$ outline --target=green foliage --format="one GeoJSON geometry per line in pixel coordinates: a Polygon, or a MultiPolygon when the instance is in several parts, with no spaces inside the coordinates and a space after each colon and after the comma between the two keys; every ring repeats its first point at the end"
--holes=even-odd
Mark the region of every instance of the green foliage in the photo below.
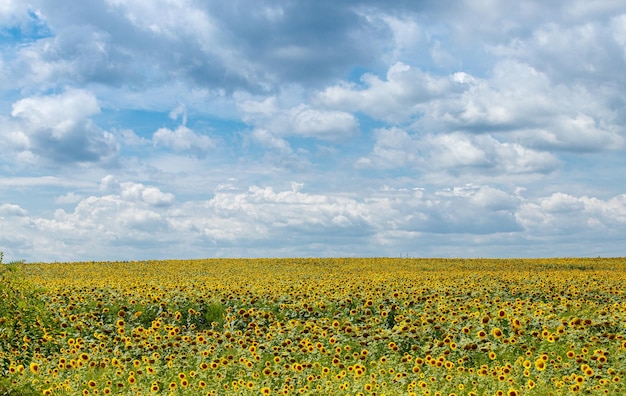
{"type": "Polygon", "coordinates": [[[35,389],[29,384],[16,385],[11,382],[8,378],[0,378],[0,396],[33,396],[42,394],[35,389]]]}
{"type": "MultiPolygon", "coordinates": [[[[54,324],[53,319],[43,303],[38,297],[40,290],[33,287],[21,277],[19,265],[24,263],[20,261],[14,261],[6,264],[2,263],[3,255],[0,251],[0,378],[7,375],[9,367],[9,361],[14,361],[27,367],[33,357],[35,350],[45,352],[48,346],[45,342],[49,330],[54,324]]],[[[11,389],[8,384],[0,383],[0,395],[7,394],[22,394],[26,392],[11,393],[11,389]]]]}
{"type": "Polygon", "coordinates": [[[206,324],[209,325],[216,323],[219,327],[223,327],[224,322],[225,320],[226,310],[222,304],[215,302],[206,305],[206,311],[204,314],[204,319],[206,324]]]}

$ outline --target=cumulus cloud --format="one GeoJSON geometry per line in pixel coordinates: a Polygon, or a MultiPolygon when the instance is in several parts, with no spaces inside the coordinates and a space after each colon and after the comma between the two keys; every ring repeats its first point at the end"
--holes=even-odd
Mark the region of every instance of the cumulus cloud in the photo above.
{"type": "MultiPolygon", "coordinates": [[[[115,84],[128,83],[143,85],[174,78],[209,87],[219,85],[231,92],[241,88],[262,91],[286,81],[315,84],[343,74],[356,64],[375,64],[378,60],[373,49],[381,48],[388,31],[369,24],[355,6],[331,3],[293,4],[289,3],[261,5],[244,1],[233,7],[214,2],[202,3],[161,1],[145,2],[114,0],[85,3],[63,11],[48,2],[35,0],[31,2],[57,34],[57,38],[26,45],[20,56],[20,64],[28,68],[13,70],[24,78],[44,84],[74,76],[86,82],[97,81],[115,84]],[[123,64],[131,67],[121,74],[123,64]],[[368,42],[367,48],[358,44],[364,41],[368,42]],[[242,13],[241,8],[251,11],[242,13]]],[[[26,15],[26,8],[14,2],[3,2],[2,16],[26,15]]]]}
{"type": "Polygon", "coordinates": [[[14,24],[18,21],[18,18],[22,18],[28,10],[28,4],[24,2],[17,0],[5,0],[0,5],[0,24],[10,26],[14,24]]]}
{"type": "Polygon", "coordinates": [[[120,184],[121,191],[120,196],[125,199],[133,201],[140,201],[153,206],[169,206],[174,200],[174,194],[161,192],[157,187],[147,187],[140,183],[125,182],[120,184]]]}
{"type": "Polygon", "coordinates": [[[565,87],[553,85],[546,75],[525,64],[512,61],[497,63],[491,79],[481,79],[462,72],[455,73],[445,78],[431,76],[404,64],[390,66],[385,83],[373,75],[363,75],[365,86],[361,87],[353,83],[330,87],[317,95],[316,100],[323,105],[354,111],[361,111],[375,118],[390,122],[406,121],[414,117],[416,129],[449,131],[462,130],[474,133],[510,133],[518,143],[532,148],[589,151],[621,148],[624,142],[624,129],[619,122],[620,118],[608,106],[594,99],[595,94],[580,86],[565,87]]]}
{"type": "MultiPolygon", "coordinates": [[[[55,212],[54,218],[50,219],[41,218],[34,221],[42,231],[52,233],[56,232],[65,235],[64,240],[72,244],[85,239],[93,247],[97,241],[86,236],[92,234],[104,244],[114,246],[119,243],[130,243],[138,241],[153,241],[156,236],[155,231],[167,229],[167,224],[160,214],[151,208],[141,199],[128,199],[119,195],[107,195],[102,197],[90,196],[80,201],[76,206],[73,212],[66,212],[60,209],[55,212]]],[[[88,249],[82,254],[89,254],[88,249]]]]}
{"type": "Polygon", "coordinates": [[[12,107],[11,118],[5,121],[4,128],[8,129],[2,132],[12,144],[12,148],[24,156],[33,160],[41,159],[45,162],[60,164],[85,163],[106,161],[115,156],[118,149],[114,136],[110,133],[101,129],[90,117],[99,113],[100,108],[94,95],[84,90],[69,89],[61,93],[44,96],[33,96],[22,99],[14,103],[12,107]]]}
{"type": "Polygon", "coordinates": [[[525,63],[508,60],[496,64],[490,78],[480,78],[464,72],[458,72],[442,77],[432,75],[402,63],[397,63],[389,67],[385,82],[372,74],[364,74],[361,78],[362,84],[344,83],[326,88],[315,96],[316,103],[331,108],[338,108],[352,112],[362,112],[382,121],[398,123],[414,120],[414,128],[419,130],[449,132],[461,130],[473,133],[508,133],[511,139],[526,147],[543,150],[596,151],[623,148],[625,132],[620,120],[622,116],[594,92],[582,85],[565,86],[552,81],[546,74],[525,63]]]}
{"type": "Polygon", "coordinates": [[[129,82],[138,71],[130,69],[125,63],[132,60],[111,43],[111,37],[110,33],[88,25],[71,25],[59,30],[57,35],[50,37],[45,37],[21,47],[15,54],[15,60],[11,63],[10,72],[16,79],[11,84],[18,87],[26,85],[37,84],[42,88],[48,88],[64,84],[87,83],[92,82],[116,85],[123,82],[129,82]]]}
{"type": "Polygon", "coordinates": [[[271,187],[262,188],[257,186],[252,186],[245,192],[224,191],[216,193],[215,197],[194,210],[200,215],[193,219],[189,218],[179,226],[192,227],[201,231],[207,238],[214,240],[224,239],[233,240],[242,238],[267,239],[272,245],[276,245],[276,238],[295,239],[306,238],[311,232],[312,238],[317,239],[331,232],[366,233],[371,227],[366,219],[367,213],[365,205],[353,199],[303,193],[295,190],[275,192],[271,187]],[[222,226],[229,223],[229,227],[222,226]]]}
{"type": "MultiPolygon", "coordinates": [[[[168,237],[169,225],[167,218],[169,209],[174,202],[174,195],[163,192],[155,187],[133,182],[119,182],[111,175],[102,178],[101,189],[103,195],[93,195],[82,197],[75,193],[67,194],[59,203],[75,205],[72,210],[56,209],[52,217],[27,212],[16,205],[0,205],[0,244],[10,246],[6,250],[14,256],[37,260],[65,260],[75,258],[77,254],[83,258],[132,257],[138,246],[148,246],[172,239],[168,237]],[[2,222],[9,216],[19,216],[19,221],[12,221],[9,229],[2,222]]],[[[158,249],[162,254],[168,249],[158,249]]]]}
{"type": "Polygon", "coordinates": [[[285,137],[295,136],[315,138],[330,141],[344,140],[358,133],[359,125],[357,118],[352,114],[342,111],[318,109],[302,104],[286,109],[280,107],[275,96],[259,101],[246,100],[240,103],[239,107],[243,114],[243,118],[247,123],[263,129],[275,135],[285,137]]]}
{"type": "Polygon", "coordinates": [[[101,179],[100,184],[100,191],[114,192],[119,190],[120,183],[114,176],[110,175],[107,175],[101,179]]]}
{"type": "Polygon", "coordinates": [[[520,141],[531,147],[542,149],[558,149],[583,152],[620,149],[624,146],[623,128],[615,123],[608,122],[603,119],[595,119],[585,114],[578,114],[570,116],[555,116],[551,123],[544,128],[538,129],[520,130],[516,135],[520,141]]]}
{"type": "Polygon", "coordinates": [[[252,140],[263,147],[269,148],[285,154],[291,154],[292,150],[290,144],[285,140],[273,134],[265,129],[261,129],[257,128],[252,131],[250,135],[252,140]]]}
{"type": "Polygon", "coordinates": [[[487,208],[494,210],[510,210],[515,209],[520,202],[519,197],[490,186],[468,184],[464,186],[457,186],[452,188],[448,188],[436,191],[434,195],[441,197],[457,197],[468,198],[472,204],[478,207],[487,208]]]}
{"type": "MultiPolygon", "coordinates": [[[[515,194],[485,185],[468,184],[464,186],[451,187],[434,191],[421,188],[410,191],[404,190],[386,192],[383,201],[388,208],[382,211],[384,218],[391,222],[379,236],[384,239],[403,233],[424,236],[428,234],[459,234],[480,235],[510,233],[518,233],[521,229],[514,216],[519,200],[515,194]]],[[[376,212],[381,211],[381,206],[377,205],[376,212]]]]}
{"type": "Polygon", "coordinates": [[[0,223],[12,215],[13,232],[0,231],[0,241],[13,240],[16,246],[12,252],[40,259],[60,259],[69,249],[86,257],[112,257],[110,249],[115,249],[115,258],[137,258],[138,247],[142,246],[152,252],[166,253],[173,246],[185,246],[186,255],[202,256],[217,248],[221,254],[236,255],[244,250],[261,255],[280,249],[287,255],[297,255],[301,252],[311,252],[315,246],[327,246],[333,252],[363,244],[392,253],[400,247],[405,248],[404,239],[408,237],[432,241],[448,246],[436,235],[448,235],[459,243],[461,235],[465,235],[465,245],[471,239],[484,248],[495,249],[490,243],[504,237],[516,243],[541,236],[556,241],[576,232],[602,244],[602,235],[618,234],[626,229],[626,196],[620,195],[604,199],[560,193],[538,198],[527,197],[517,188],[511,191],[484,184],[468,184],[437,189],[427,188],[386,188],[359,196],[302,192],[302,183],[292,183],[292,187],[284,190],[254,185],[243,191],[233,188],[216,190],[210,199],[175,202],[171,196],[153,187],[134,182],[119,183],[110,175],[102,180],[102,194],[81,198],[70,211],[58,209],[51,218],[29,213],[17,205],[9,204],[0,206],[0,223]],[[331,245],[330,241],[340,238],[341,245],[331,245]],[[32,240],[32,244],[22,244],[16,241],[32,240]],[[64,235],[62,241],[53,235],[64,235]]]}
{"type": "Polygon", "coordinates": [[[399,61],[388,68],[385,82],[373,74],[365,74],[361,76],[361,85],[353,83],[345,83],[327,88],[316,96],[316,100],[322,105],[335,108],[340,108],[352,111],[362,111],[378,119],[393,122],[401,122],[418,115],[423,109],[425,103],[442,95],[454,92],[454,87],[449,79],[433,76],[399,61]]]}
{"type": "Polygon", "coordinates": [[[499,54],[513,55],[524,61],[532,64],[538,69],[547,74],[554,82],[570,84],[575,81],[591,88],[594,81],[603,85],[611,81],[625,82],[623,74],[618,72],[619,68],[626,66],[626,60],[623,56],[624,43],[621,35],[623,30],[622,22],[624,17],[622,9],[622,14],[614,14],[604,20],[594,20],[590,18],[578,23],[565,25],[553,22],[547,23],[534,30],[530,36],[519,41],[513,46],[499,46],[494,48],[495,52],[499,54]]]}
{"type": "Polygon", "coordinates": [[[18,205],[14,204],[4,204],[0,205],[0,216],[8,216],[6,217],[12,216],[10,217],[17,216],[25,216],[27,215],[27,211],[22,208],[18,205]]]}
{"type": "Polygon", "coordinates": [[[447,129],[463,129],[474,133],[501,132],[514,134],[519,142],[532,147],[580,151],[592,151],[606,149],[616,149],[622,147],[624,130],[614,112],[600,101],[596,100],[595,94],[583,87],[574,85],[570,87],[555,85],[542,73],[528,65],[517,62],[506,61],[496,64],[492,78],[488,80],[463,77],[466,88],[460,95],[434,103],[431,111],[427,110],[424,125],[440,125],[447,129]]]}
{"type": "Polygon", "coordinates": [[[75,204],[81,201],[83,198],[82,196],[77,194],[73,192],[68,193],[60,196],[56,198],[55,202],[61,204],[75,204]]]}
{"type": "Polygon", "coordinates": [[[549,213],[560,213],[575,211],[579,211],[584,208],[583,202],[577,198],[568,194],[563,193],[555,193],[549,197],[543,198],[540,202],[540,206],[544,212],[549,213]]]}
{"type": "Polygon", "coordinates": [[[499,174],[514,175],[518,174],[549,173],[557,169],[560,164],[558,159],[553,154],[527,148],[517,143],[501,142],[492,136],[488,135],[475,136],[470,134],[454,133],[440,136],[429,136],[424,139],[429,162],[443,169],[448,169],[452,170],[464,167],[473,168],[479,168],[487,171],[491,170],[499,174]]]}
{"type": "MultiPolygon", "coordinates": [[[[375,51],[381,47],[385,33],[368,23],[362,15],[357,12],[358,5],[351,5],[323,2],[316,2],[307,4],[287,3],[257,6],[255,12],[241,13],[230,7],[213,7],[211,11],[221,22],[220,27],[225,28],[233,46],[239,50],[244,59],[253,60],[255,75],[270,83],[279,81],[303,83],[307,85],[327,81],[348,71],[355,65],[369,64],[377,62],[375,51]],[[367,48],[359,44],[363,42],[368,42],[367,48]]],[[[249,6],[241,2],[240,7],[249,6]]]]}
{"type": "Polygon", "coordinates": [[[31,97],[20,100],[13,105],[12,116],[25,119],[38,126],[44,126],[52,128],[59,136],[67,132],[65,126],[71,126],[74,120],[88,117],[96,114],[100,112],[100,108],[96,98],[90,92],[82,90],[70,90],[58,95],[31,97]]]}
{"type": "Polygon", "coordinates": [[[605,200],[584,195],[579,197],[558,192],[549,196],[541,198],[533,202],[527,202],[521,205],[516,216],[519,223],[529,231],[541,234],[570,234],[588,231],[603,232],[611,231],[609,234],[624,230],[626,226],[626,195],[620,195],[605,200]]]}
{"type": "Polygon", "coordinates": [[[152,139],[154,145],[168,148],[176,152],[182,153],[189,152],[200,158],[205,157],[209,151],[215,147],[214,141],[208,136],[195,133],[194,131],[184,125],[180,125],[174,130],[167,128],[160,128],[153,134],[152,139]]]}
{"type": "Polygon", "coordinates": [[[421,160],[420,143],[401,128],[384,128],[375,130],[374,133],[376,139],[376,143],[370,156],[361,158],[357,161],[356,165],[360,167],[384,169],[403,167],[416,167],[421,160]]]}
{"type": "Polygon", "coordinates": [[[454,173],[485,173],[514,175],[519,174],[542,174],[549,173],[557,169],[559,165],[558,159],[552,154],[527,148],[517,143],[501,142],[492,136],[488,135],[477,135],[460,132],[438,135],[415,136],[400,128],[376,129],[375,134],[376,142],[370,155],[360,158],[357,162],[357,166],[371,168],[395,169],[405,167],[418,168],[424,170],[442,170],[454,173]]]}
{"type": "Polygon", "coordinates": [[[101,179],[100,188],[101,191],[110,192],[123,199],[133,202],[138,202],[145,203],[152,206],[168,206],[173,203],[175,198],[174,194],[162,192],[160,189],[150,186],[146,186],[142,183],[126,182],[119,182],[113,175],[107,175],[101,179]]]}

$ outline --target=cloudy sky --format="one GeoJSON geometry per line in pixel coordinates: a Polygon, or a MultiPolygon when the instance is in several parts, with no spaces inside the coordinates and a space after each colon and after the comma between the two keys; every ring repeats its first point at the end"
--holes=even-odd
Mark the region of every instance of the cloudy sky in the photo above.
{"type": "Polygon", "coordinates": [[[1,0],[0,13],[0,247],[8,260],[47,261],[219,257],[349,256],[480,257],[626,256],[626,5],[622,0],[511,1],[233,0],[87,0],[83,1],[1,0]]]}

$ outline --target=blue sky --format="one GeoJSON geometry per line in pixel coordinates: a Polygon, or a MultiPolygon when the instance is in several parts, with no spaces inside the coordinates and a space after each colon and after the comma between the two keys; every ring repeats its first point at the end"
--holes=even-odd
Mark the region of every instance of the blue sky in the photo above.
{"type": "Polygon", "coordinates": [[[476,257],[626,256],[626,104],[626,6],[623,1],[514,2],[502,1],[247,1],[91,0],[87,1],[3,0],[0,8],[0,248],[8,260],[55,261],[219,257],[351,256],[476,257]]]}

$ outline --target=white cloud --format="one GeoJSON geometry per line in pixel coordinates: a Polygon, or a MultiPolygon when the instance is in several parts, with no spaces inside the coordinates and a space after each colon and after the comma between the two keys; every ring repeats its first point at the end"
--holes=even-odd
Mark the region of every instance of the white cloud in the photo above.
{"type": "Polygon", "coordinates": [[[63,204],[75,204],[79,202],[83,199],[83,196],[77,194],[73,192],[69,192],[69,193],[59,196],[55,201],[56,203],[63,204]]]}
{"type": "Polygon", "coordinates": [[[547,75],[555,82],[571,85],[573,82],[584,85],[591,89],[600,85],[607,85],[611,81],[617,80],[623,82],[624,78],[619,72],[619,67],[623,67],[626,63],[621,53],[624,44],[620,42],[620,19],[624,15],[614,14],[611,18],[601,21],[594,21],[590,19],[573,24],[561,24],[553,22],[537,27],[529,37],[519,41],[516,46],[509,48],[505,46],[495,48],[496,53],[512,55],[525,62],[530,63],[547,75]]]}
{"type": "Polygon", "coordinates": [[[518,143],[501,142],[489,135],[474,135],[460,132],[440,135],[414,136],[399,128],[375,130],[376,143],[370,155],[362,158],[357,162],[357,166],[390,169],[406,167],[417,168],[425,171],[442,170],[455,173],[460,172],[489,174],[487,173],[514,175],[525,174],[539,174],[550,173],[559,167],[559,161],[555,156],[549,153],[526,148],[518,143]]]}
{"type": "Polygon", "coordinates": [[[28,3],[18,0],[3,0],[0,4],[0,25],[10,26],[17,22],[21,19],[25,19],[28,8],[28,3]]]}
{"type": "Polygon", "coordinates": [[[458,133],[438,136],[429,136],[425,140],[430,163],[443,169],[454,169],[460,167],[466,167],[481,168],[487,171],[492,170],[500,174],[514,175],[518,174],[549,173],[555,170],[559,165],[558,159],[550,153],[533,150],[515,143],[501,142],[489,135],[476,135],[458,133]]]}
{"type": "Polygon", "coordinates": [[[166,229],[167,227],[160,214],[151,210],[133,208],[129,208],[119,213],[117,220],[121,227],[133,229],[151,233],[160,228],[166,229]]]}
{"type": "Polygon", "coordinates": [[[391,32],[392,38],[390,48],[387,48],[387,53],[385,56],[387,63],[394,63],[399,59],[405,59],[418,56],[420,49],[425,46],[426,34],[420,24],[411,16],[400,17],[392,15],[380,14],[376,12],[371,14],[367,15],[368,19],[373,23],[380,23],[386,26],[391,32]]]}
{"type": "Polygon", "coordinates": [[[349,235],[356,233],[360,235],[373,232],[368,221],[367,205],[350,198],[300,193],[293,189],[286,191],[276,192],[270,187],[263,188],[252,185],[247,192],[225,191],[217,192],[214,197],[200,207],[196,204],[190,207],[197,216],[183,220],[179,217],[176,222],[180,228],[201,230],[203,235],[213,241],[228,240],[232,241],[253,240],[264,240],[271,246],[281,246],[280,240],[296,240],[300,244],[313,243],[320,240],[325,240],[326,236],[339,232],[349,235]]]}
{"type": "MultiPolygon", "coordinates": [[[[288,110],[288,116],[291,123],[291,133],[298,136],[310,137],[314,137],[325,140],[333,140],[340,139],[352,136],[358,129],[358,122],[353,115],[345,112],[335,111],[323,111],[309,108],[306,106],[302,105],[288,110]]],[[[285,129],[285,133],[290,134],[289,130],[285,129]]],[[[277,124],[271,123],[277,127],[277,124]]]]}
{"type": "Polygon", "coordinates": [[[347,112],[330,110],[321,110],[302,104],[286,109],[280,107],[275,97],[270,97],[260,101],[247,100],[240,103],[239,107],[243,114],[243,119],[249,124],[268,131],[277,136],[287,137],[294,136],[307,137],[330,141],[335,141],[347,139],[358,133],[359,125],[355,116],[347,112]]]}
{"type": "Polygon", "coordinates": [[[111,175],[107,175],[101,179],[100,186],[100,190],[103,191],[111,192],[118,191],[120,188],[120,184],[118,180],[113,176],[111,175]]]}
{"type": "Polygon", "coordinates": [[[546,198],[541,201],[540,205],[543,210],[548,213],[560,213],[566,212],[579,211],[584,208],[584,203],[577,198],[568,194],[560,193],[555,193],[551,196],[546,198]]]}
{"type": "MultiPolygon", "coordinates": [[[[128,64],[134,60],[113,42],[115,38],[112,34],[97,27],[93,24],[69,24],[55,29],[55,35],[49,34],[34,41],[28,41],[16,48],[7,69],[12,79],[9,84],[14,88],[30,91],[32,86],[37,86],[38,90],[55,90],[59,87],[94,82],[102,84],[112,84],[131,81],[139,76],[141,71],[137,68],[128,64]]],[[[28,29],[34,29],[31,25],[28,29]]]]}
{"type": "Polygon", "coordinates": [[[435,103],[425,117],[424,125],[442,125],[450,129],[462,129],[476,133],[493,132],[510,133],[523,145],[536,148],[587,151],[614,149],[622,148],[624,128],[619,123],[615,113],[584,87],[575,85],[570,87],[553,84],[546,75],[525,64],[507,61],[499,63],[494,69],[494,76],[489,80],[478,80],[474,78],[462,95],[435,103]]]}
{"type": "Polygon", "coordinates": [[[476,206],[492,210],[513,210],[519,205],[519,199],[515,196],[498,189],[488,186],[481,186],[475,194],[471,198],[471,202],[476,206]]]}
{"type": "Polygon", "coordinates": [[[11,253],[23,257],[51,260],[64,258],[68,251],[83,258],[145,258],[148,252],[166,254],[172,246],[184,246],[186,256],[201,256],[218,247],[221,254],[234,255],[244,251],[267,255],[272,251],[294,256],[320,245],[332,247],[331,240],[342,239],[342,245],[336,245],[338,249],[362,245],[391,252],[405,244],[407,238],[432,241],[438,235],[448,235],[457,242],[492,249],[491,243],[503,235],[516,243],[539,236],[559,239],[571,234],[586,235],[593,240],[626,230],[626,194],[606,199],[560,193],[538,198],[524,197],[518,188],[508,191],[490,185],[470,184],[439,189],[411,188],[385,188],[357,196],[301,192],[299,182],[284,190],[254,186],[245,191],[232,188],[216,190],[210,199],[201,201],[193,200],[175,203],[172,196],[156,188],[133,182],[118,183],[111,177],[105,177],[102,184],[112,186],[101,196],[91,196],[81,199],[72,211],[57,210],[53,218],[39,217],[13,204],[0,205],[0,222],[7,222],[7,216],[16,216],[12,233],[0,232],[0,243],[10,237],[15,244],[11,253]]]}
{"type": "MultiPolygon", "coordinates": [[[[432,150],[426,150],[435,164],[441,168],[474,167],[488,167],[493,165],[490,161],[486,149],[474,139],[471,136],[459,133],[436,136],[431,136],[426,139],[432,150]]],[[[487,143],[497,143],[494,140],[487,143]]]]}
{"type": "Polygon", "coordinates": [[[583,196],[578,197],[558,192],[546,197],[541,198],[533,202],[528,202],[521,205],[516,215],[518,222],[524,226],[528,231],[540,234],[580,234],[589,231],[604,232],[602,231],[623,232],[626,228],[626,195],[620,195],[604,200],[595,197],[583,196]]]}
{"type": "Polygon", "coordinates": [[[167,128],[160,128],[153,134],[152,139],[154,145],[166,147],[176,152],[182,153],[189,152],[201,158],[205,157],[209,151],[215,147],[214,141],[209,136],[198,134],[184,125],[180,125],[174,130],[167,128]]]}
{"type": "Polygon", "coordinates": [[[116,140],[112,134],[101,129],[90,117],[99,113],[100,108],[94,95],[84,90],[68,89],[61,93],[52,95],[27,97],[16,102],[12,105],[11,119],[5,119],[5,127],[9,130],[2,132],[12,144],[12,149],[16,151],[30,162],[40,161],[60,164],[98,162],[112,159],[117,153],[118,148],[116,140]]]}
{"type": "Polygon", "coordinates": [[[578,114],[570,116],[561,116],[555,115],[554,120],[544,129],[538,129],[520,130],[517,134],[519,140],[531,147],[542,148],[555,148],[574,151],[596,151],[608,149],[618,149],[624,147],[624,128],[615,124],[607,122],[604,120],[597,120],[585,114],[578,114]]]}
{"type": "Polygon", "coordinates": [[[181,123],[182,125],[186,125],[187,121],[187,115],[186,106],[183,104],[179,104],[169,113],[169,117],[174,120],[179,119],[177,118],[182,117],[182,121],[181,123]]]}
{"type": "Polygon", "coordinates": [[[497,63],[490,78],[478,78],[464,72],[456,72],[447,77],[437,77],[402,63],[396,63],[388,68],[386,82],[371,74],[364,74],[362,78],[363,86],[352,83],[344,83],[327,88],[315,96],[315,102],[330,108],[338,108],[352,112],[361,111],[377,119],[394,123],[399,123],[415,119],[414,129],[444,132],[462,130],[474,133],[507,133],[512,135],[524,146],[543,149],[555,149],[579,151],[592,151],[621,148],[624,143],[624,128],[619,122],[618,114],[597,98],[597,94],[580,85],[566,86],[553,83],[547,75],[527,64],[516,61],[508,60],[497,63]]]}
{"type": "Polygon", "coordinates": [[[174,2],[166,0],[144,1],[106,0],[107,5],[122,11],[125,17],[131,24],[156,36],[163,36],[168,39],[178,39],[182,37],[193,37],[208,50],[215,47],[217,43],[218,31],[216,24],[212,19],[210,14],[186,1],[180,2],[174,2]]]}
{"type": "Polygon", "coordinates": [[[80,187],[87,187],[92,183],[74,179],[65,179],[60,177],[50,176],[40,176],[38,177],[0,177],[0,186],[4,186],[7,191],[12,187],[16,187],[20,189],[27,188],[61,188],[70,189],[80,187]]]}
{"type": "Polygon", "coordinates": [[[393,122],[404,122],[424,110],[424,104],[440,96],[454,92],[455,88],[449,79],[432,76],[406,64],[399,62],[389,67],[385,82],[372,74],[365,74],[361,77],[362,87],[353,83],[336,85],[328,88],[318,94],[315,100],[324,106],[344,109],[350,111],[362,111],[378,119],[393,122]]]}
{"type": "Polygon", "coordinates": [[[287,154],[291,154],[292,150],[288,142],[285,140],[274,135],[265,129],[261,129],[257,128],[252,131],[250,135],[251,138],[254,142],[259,144],[263,147],[269,148],[287,154]]]}
{"type": "Polygon", "coordinates": [[[82,90],[67,90],[63,93],[58,95],[29,97],[14,103],[11,115],[14,117],[27,120],[36,128],[51,128],[55,134],[55,137],[62,138],[73,126],[77,120],[81,120],[99,113],[100,109],[96,98],[90,92],[82,90]]]}
{"type": "Polygon", "coordinates": [[[370,156],[365,158],[360,158],[357,162],[357,166],[370,167],[385,169],[395,168],[407,166],[412,167],[416,166],[420,161],[420,151],[419,142],[408,134],[407,132],[399,128],[390,128],[388,129],[378,129],[374,131],[376,143],[370,156]]]}
{"type": "Polygon", "coordinates": [[[516,208],[520,202],[519,197],[490,186],[471,184],[444,189],[434,192],[437,197],[454,197],[467,198],[472,205],[483,208],[493,210],[512,210],[516,208]]]}
{"type": "Polygon", "coordinates": [[[91,196],[84,199],[77,204],[73,212],[68,213],[62,210],[57,210],[53,219],[38,219],[34,222],[40,227],[42,233],[47,232],[63,232],[66,236],[63,242],[73,244],[81,240],[85,243],[82,254],[89,254],[89,248],[95,248],[98,239],[102,244],[113,246],[117,243],[131,243],[138,240],[149,240],[155,237],[154,231],[167,229],[167,225],[159,213],[149,208],[141,199],[129,200],[117,195],[109,195],[100,197],[91,196]]]}
{"type": "Polygon", "coordinates": [[[19,206],[20,205],[12,204],[3,204],[1,205],[0,206],[0,216],[12,217],[15,216],[25,216],[27,215],[27,211],[19,206]]]}
{"type": "Polygon", "coordinates": [[[100,191],[109,193],[122,199],[132,202],[138,202],[145,203],[152,206],[160,206],[165,207],[170,205],[174,202],[175,198],[174,194],[162,192],[160,189],[150,186],[146,186],[142,183],[128,182],[119,182],[113,175],[107,175],[101,179],[100,186],[100,191]]]}
{"type": "Polygon", "coordinates": [[[175,196],[170,193],[164,193],[155,187],[145,186],[140,183],[124,182],[119,184],[120,188],[120,198],[134,202],[143,202],[153,206],[167,206],[173,203],[175,196]]]}
{"type": "Polygon", "coordinates": [[[122,129],[124,130],[114,131],[115,135],[119,136],[119,140],[126,146],[141,146],[150,145],[150,141],[147,139],[137,135],[133,130],[127,129],[122,129]]]}

